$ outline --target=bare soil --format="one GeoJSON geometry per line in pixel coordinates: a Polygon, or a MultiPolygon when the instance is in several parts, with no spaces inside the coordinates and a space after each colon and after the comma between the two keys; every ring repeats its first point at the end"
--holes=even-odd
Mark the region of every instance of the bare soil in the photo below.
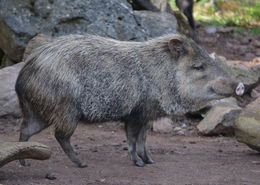
{"type": "Polygon", "coordinates": [[[210,53],[214,52],[218,55],[220,55],[226,57],[226,59],[234,61],[251,61],[256,58],[260,56],[260,35],[255,35],[248,33],[250,32],[239,33],[235,31],[232,27],[221,27],[215,28],[218,30],[214,33],[207,33],[206,31],[208,27],[207,27],[200,25],[198,29],[197,30],[199,42],[199,44],[203,46],[210,53]]]}
{"type": "MultiPolygon", "coordinates": [[[[106,123],[102,124],[92,124],[86,125],[80,124],[72,138],[72,142],[81,158],[88,162],[88,168],[78,168],[72,163],[64,153],[54,138],[51,127],[34,136],[29,140],[40,142],[50,147],[52,152],[52,156],[49,160],[41,161],[30,160],[31,167],[21,167],[17,160],[10,163],[0,169],[0,184],[7,185],[47,185],[51,184],[60,185],[86,185],[90,184],[125,185],[213,185],[260,185],[260,154],[250,149],[246,145],[237,142],[234,138],[220,137],[205,137],[175,136],[164,134],[157,134],[151,133],[148,137],[148,144],[152,157],[157,163],[143,167],[137,167],[132,164],[127,153],[125,136],[121,123],[106,123]],[[46,176],[48,175],[57,178],[50,181],[46,176]]],[[[12,119],[0,119],[0,140],[9,141],[17,141],[19,136],[19,121],[12,119]]]]}

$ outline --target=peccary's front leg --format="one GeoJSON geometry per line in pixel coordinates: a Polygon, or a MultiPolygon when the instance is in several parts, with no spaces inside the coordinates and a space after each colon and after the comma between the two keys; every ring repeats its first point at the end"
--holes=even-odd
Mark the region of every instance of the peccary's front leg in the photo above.
{"type": "Polygon", "coordinates": [[[146,164],[150,164],[154,163],[154,162],[149,155],[146,149],[145,143],[146,143],[147,130],[149,129],[149,125],[147,122],[142,124],[142,127],[138,135],[137,144],[137,152],[138,154],[141,158],[146,164]]]}
{"type": "Polygon", "coordinates": [[[137,154],[136,147],[137,139],[141,128],[140,127],[137,122],[133,122],[133,120],[129,120],[125,123],[126,125],[126,131],[128,146],[128,151],[131,159],[136,166],[143,167],[145,164],[142,160],[137,154]]]}

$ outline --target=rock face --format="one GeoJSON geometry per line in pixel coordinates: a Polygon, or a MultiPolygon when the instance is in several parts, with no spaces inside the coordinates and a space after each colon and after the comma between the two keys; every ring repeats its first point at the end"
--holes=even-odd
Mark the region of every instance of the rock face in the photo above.
{"type": "Polygon", "coordinates": [[[18,74],[22,67],[23,67],[24,63],[18,63],[18,64],[8,67],[6,67],[0,70],[0,117],[2,116],[9,115],[16,116],[20,116],[21,112],[19,105],[18,99],[15,90],[15,84],[18,74]]]}
{"type": "Polygon", "coordinates": [[[260,97],[253,102],[248,105],[247,106],[240,115],[236,123],[235,128],[235,133],[237,140],[246,144],[251,148],[260,152],[260,97]]]}
{"type": "Polygon", "coordinates": [[[174,16],[170,14],[157,12],[157,13],[138,12],[134,11],[129,3],[125,0],[100,0],[90,1],[78,0],[74,1],[68,0],[11,0],[0,0],[0,47],[9,58],[17,62],[21,61],[25,46],[32,37],[39,33],[43,33],[51,37],[75,33],[79,34],[86,33],[94,34],[102,36],[114,38],[120,40],[131,40],[142,41],[152,37],[158,36],[169,33],[175,33],[177,29],[177,22],[174,16]]]}
{"type": "Polygon", "coordinates": [[[35,142],[0,142],[0,149],[1,147],[0,154],[0,167],[1,167],[10,162],[14,160],[20,159],[24,159],[28,158],[32,159],[43,160],[49,159],[51,155],[51,153],[48,147],[42,144],[35,142]]]}
{"type": "Polygon", "coordinates": [[[233,127],[235,123],[235,121],[241,111],[241,109],[237,104],[235,99],[233,98],[228,98],[216,102],[212,107],[207,113],[204,118],[197,126],[197,128],[201,134],[206,135],[213,135],[218,134],[233,135],[234,133],[234,129],[233,127]]]}

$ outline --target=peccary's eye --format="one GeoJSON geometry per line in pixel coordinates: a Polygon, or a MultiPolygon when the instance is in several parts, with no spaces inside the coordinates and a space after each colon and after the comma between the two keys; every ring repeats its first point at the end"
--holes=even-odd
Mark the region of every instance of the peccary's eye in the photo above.
{"type": "Polygon", "coordinates": [[[192,69],[197,70],[204,70],[204,65],[200,64],[202,65],[194,65],[193,64],[192,69]]]}

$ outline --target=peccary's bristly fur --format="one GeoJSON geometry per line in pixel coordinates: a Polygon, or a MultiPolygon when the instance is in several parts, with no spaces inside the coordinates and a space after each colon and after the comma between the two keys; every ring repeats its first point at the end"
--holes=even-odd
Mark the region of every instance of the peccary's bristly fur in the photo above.
{"type": "Polygon", "coordinates": [[[135,164],[139,166],[152,162],[145,149],[145,133],[148,121],[152,120],[167,114],[181,114],[198,109],[210,100],[221,98],[232,94],[234,83],[208,54],[191,40],[181,35],[171,34],[144,42],[126,42],[90,35],[70,35],[57,38],[38,48],[27,58],[26,64],[19,74],[16,85],[16,89],[24,116],[21,131],[20,141],[27,141],[29,137],[50,125],[55,125],[55,136],[70,159],[81,167],[85,166],[75,154],[69,142],[69,138],[73,133],[79,121],[92,122],[100,122],[112,120],[120,120],[126,122],[126,128],[130,155],[135,164]],[[223,76],[226,83],[229,88],[222,88],[223,76]]]}

